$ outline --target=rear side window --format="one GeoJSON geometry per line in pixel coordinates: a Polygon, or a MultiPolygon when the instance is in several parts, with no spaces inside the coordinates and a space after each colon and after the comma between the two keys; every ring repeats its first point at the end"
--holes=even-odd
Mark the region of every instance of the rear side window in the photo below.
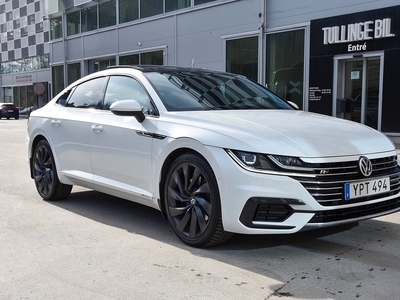
{"type": "Polygon", "coordinates": [[[4,107],[8,109],[16,108],[15,107],[15,105],[9,104],[5,104],[1,106],[4,107]]]}
{"type": "Polygon", "coordinates": [[[60,96],[59,97],[56,102],[58,104],[64,106],[66,105],[66,102],[72,90],[69,90],[67,91],[60,96]]]}
{"type": "Polygon", "coordinates": [[[106,77],[102,77],[90,80],[78,85],[66,104],[67,107],[84,108],[91,108],[102,109],[103,97],[103,91],[106,79],[106,77]]]}

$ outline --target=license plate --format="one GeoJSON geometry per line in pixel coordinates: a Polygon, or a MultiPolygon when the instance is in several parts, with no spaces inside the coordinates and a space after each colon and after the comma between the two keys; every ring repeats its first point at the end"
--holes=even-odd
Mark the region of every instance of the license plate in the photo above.
{"type": "Polygon", "coordinates": [[[349,200],[357,198],[385,193],[390,191],[390,177],[375,179],[373,180],[356,182],[350,183],[346,183],[344,187],[345,193],[345,200],[349,200]]]}
{"type": "Polygon", "coordinates": [[[8,112],[10,112],[11,113],[15,111],[11,110],[8,110],[8,112]]]}

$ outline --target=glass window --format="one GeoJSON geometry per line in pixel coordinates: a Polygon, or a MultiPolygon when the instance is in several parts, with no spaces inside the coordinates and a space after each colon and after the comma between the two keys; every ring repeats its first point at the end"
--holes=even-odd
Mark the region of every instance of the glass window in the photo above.
{"type": "Polygon", "coordinates": [[[60,16],[61,17],[51,18],[50,21],[50,39],[52,40],[60,38],[62,38],[63,35],[62,30],[62,17],[60,16]]]}
{"type": "Polygon", "coordinates": [[[80,11],[75,11],[77,12],[73,12],[66,15],[67,23],[67,34],[68,36],[80,33],[80,29],[79,31],[80,25],[80,11]]]}
{"type": "Polygon", "coordinates": [[[301,110],[303,107],[303,92],[304,70],[304,30],[294,30],[296,31],[291,31],[267,35],[266,44],[267,42],[267,64],[266,68],[267,72],[266,76],[268,87],[284,99],[296,103],[301,110]]]}
{"type": "Polygon", "coordinates": [[[258,79],[258,37],[254,37],[242,38],[243,39],[230,40],[226,42],[226,71],[229,72],[243,75],[255,81],[259,80],[258,79]]]}
{"type": "Polygon", "coordinates": [[[101,4],[99,4],[99,28],[102,28],[115,25],[116,23],[116,0],[110,0],[112,1],[105,2],[101,4]]]}
{"type": "Polygon", "coordinates": [[[168,12],[185,8],[190,7],[190,0],[165,0],[165,11],[168,12]]]}
{"type": "Polygon", "coordinates": [[[217,0],[194,0],[194,5],[198,5],[207,3],[212,2],[217,0]]]}
{"type": "Polygon", "coordinates": [[[140,0],[120,0],[119,3],[119,23],[123,23],[131,21],[136,20],[139,18],[139,8],[138,1],[140,0]]]}
{"type": "Polygon", "coordinates": [[[85,32],[95,30],[98,28],[97,23],[97,7],[96,5],[81,10],[81,32],[85,32]]]}
{"type": "Polygon", "coordinates": [[[56,66],[52,67],[52,80],[53,92],[53,96],[57,95],[60,92],[64,89],[64,69],[62,65],[60,66],[56,66]]]}
{"type": "Polygon", "coordinates": [[[144,18],[152,16],[163,13],[163,0],[140,0],[140,18],[144,18]]]}
{"type": "Polygon", "coordinates": [[[49,55],[42,55],[44,56],[40,56],[40,69],[45,69],[50,67],[49,60],[49,55]]]}
{"type": "Polygon", "coordinates": [[[72,95],[68,100],[66,107],[85,108],[98,108],[98,109],[102,108],[103,89],[106,77],[101,77],[91,80],[87,81],[77,86],[72,95]]]}
{"type": "Polygon", "coordinates": [[[151,82],[157,91],[166,107],[170,111],[218,110],[270,109],[293,109],[288,104],[262,86],[242,76],[208,71],[171,71],[163,73],[146,73],[146,76],[151,82]]]}
{"type": "Polygon", "coordinates": [[[59,97],[56,102],[58,104],[64,106],[66,105],[66,102],[72,90],[73,89],[66,91],[66,92],[59,96],[59,97]]]}
{"type": "Polygon", "coordinates": [[[119,64],[122,65],[163,65],[164,53],[163,49],[158,51],[148,52],[123,56],[122,55],[119,59],[119,64]]]}
{"type": "Polygon", "coordinates": [[[68,85],[81,78],[81,67],[80,63],[76,63],[72,64],[68,64],[67,68],[68,78],[68,85]]]}
{"type": "Polygon", "coordinates": [[[145,65],[163,65],[163,50],[158,50],[160,51],[156,51],[144,53],[139,54],[141,55],[140,60],[140,64],[145,65]]]}
{"type": "Polygon", "coordinates": [[[122,65],[139,65],[139,54],[132,54],[134,55],[121,56],[119,59],[119,64],[122,65]]]}
{"type": "Polygon", "coordinates": [[[112,66],[116,64],[115,59],[116,58],[106,58],[108,59],[104,59],[98,60],[100,59],[94,60],[89,60],[88,63],[89,71],[88,69],[90,75],[91,74],[98,71],[105,70],[107,67],[112,66]]]}
{"type": "Polygon", "coordinates": [[[149,98],[143,87],[134,79],[129,77],[123,76],[112,76],[109,81],[104,101],[104,109],[109,109],[112,103],[119,100],[135,100],[139,102],[143,108],[143,111],[146,115],[151,109],[151,103],[149,98]]]}

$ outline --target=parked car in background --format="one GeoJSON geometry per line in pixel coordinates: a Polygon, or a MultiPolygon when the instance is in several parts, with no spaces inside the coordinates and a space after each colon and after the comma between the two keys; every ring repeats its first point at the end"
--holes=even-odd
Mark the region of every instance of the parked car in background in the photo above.
{"type": "Polygon", "coordinates": [[[19,119],[19,109],[12,103],[0,103],[0,119],[3,118],[9,119],[12,118],[19,119]]]}
{"type": "Polygon", "coordinates": [[[20,115],[28,115],[34,110],[34,106],[29,106],[31,107],[26,107],[22,109],[20,109],[20,115]]]}
{"type": "Polygon", "coordinates": [[[385,135],[369,127],[347,120],[301,111],[260,85],[239,75],[193,68],[163,67],[132,67],[124,66],[97,72],[81,79],[70,85],[45,106],[32,112],[28,124],[27,144],[31,175],[39,195],[46,200],[60,200],[68,197],[74,184],[157,208],[167,218],[177,236],[188,245],[199,247],[216,245],[227,241],[233,233],[248,234],[288,234],[307,229],[339,225],[376,217],[400,210],[400,168],[394,145],[385,135]]]}

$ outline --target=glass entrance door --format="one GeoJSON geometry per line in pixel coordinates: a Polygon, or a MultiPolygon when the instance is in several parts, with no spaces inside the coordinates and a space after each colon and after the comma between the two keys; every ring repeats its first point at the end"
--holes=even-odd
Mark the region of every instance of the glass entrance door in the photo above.
{"type": "Polygon", "coordinates": [[[340,60],[338,66],[338,76],[336,112],[336,116],[346,119],[362,123],[376,129],[380,129],[381,78],[381,57],[370,57],[345,60],[340,60]]]}

